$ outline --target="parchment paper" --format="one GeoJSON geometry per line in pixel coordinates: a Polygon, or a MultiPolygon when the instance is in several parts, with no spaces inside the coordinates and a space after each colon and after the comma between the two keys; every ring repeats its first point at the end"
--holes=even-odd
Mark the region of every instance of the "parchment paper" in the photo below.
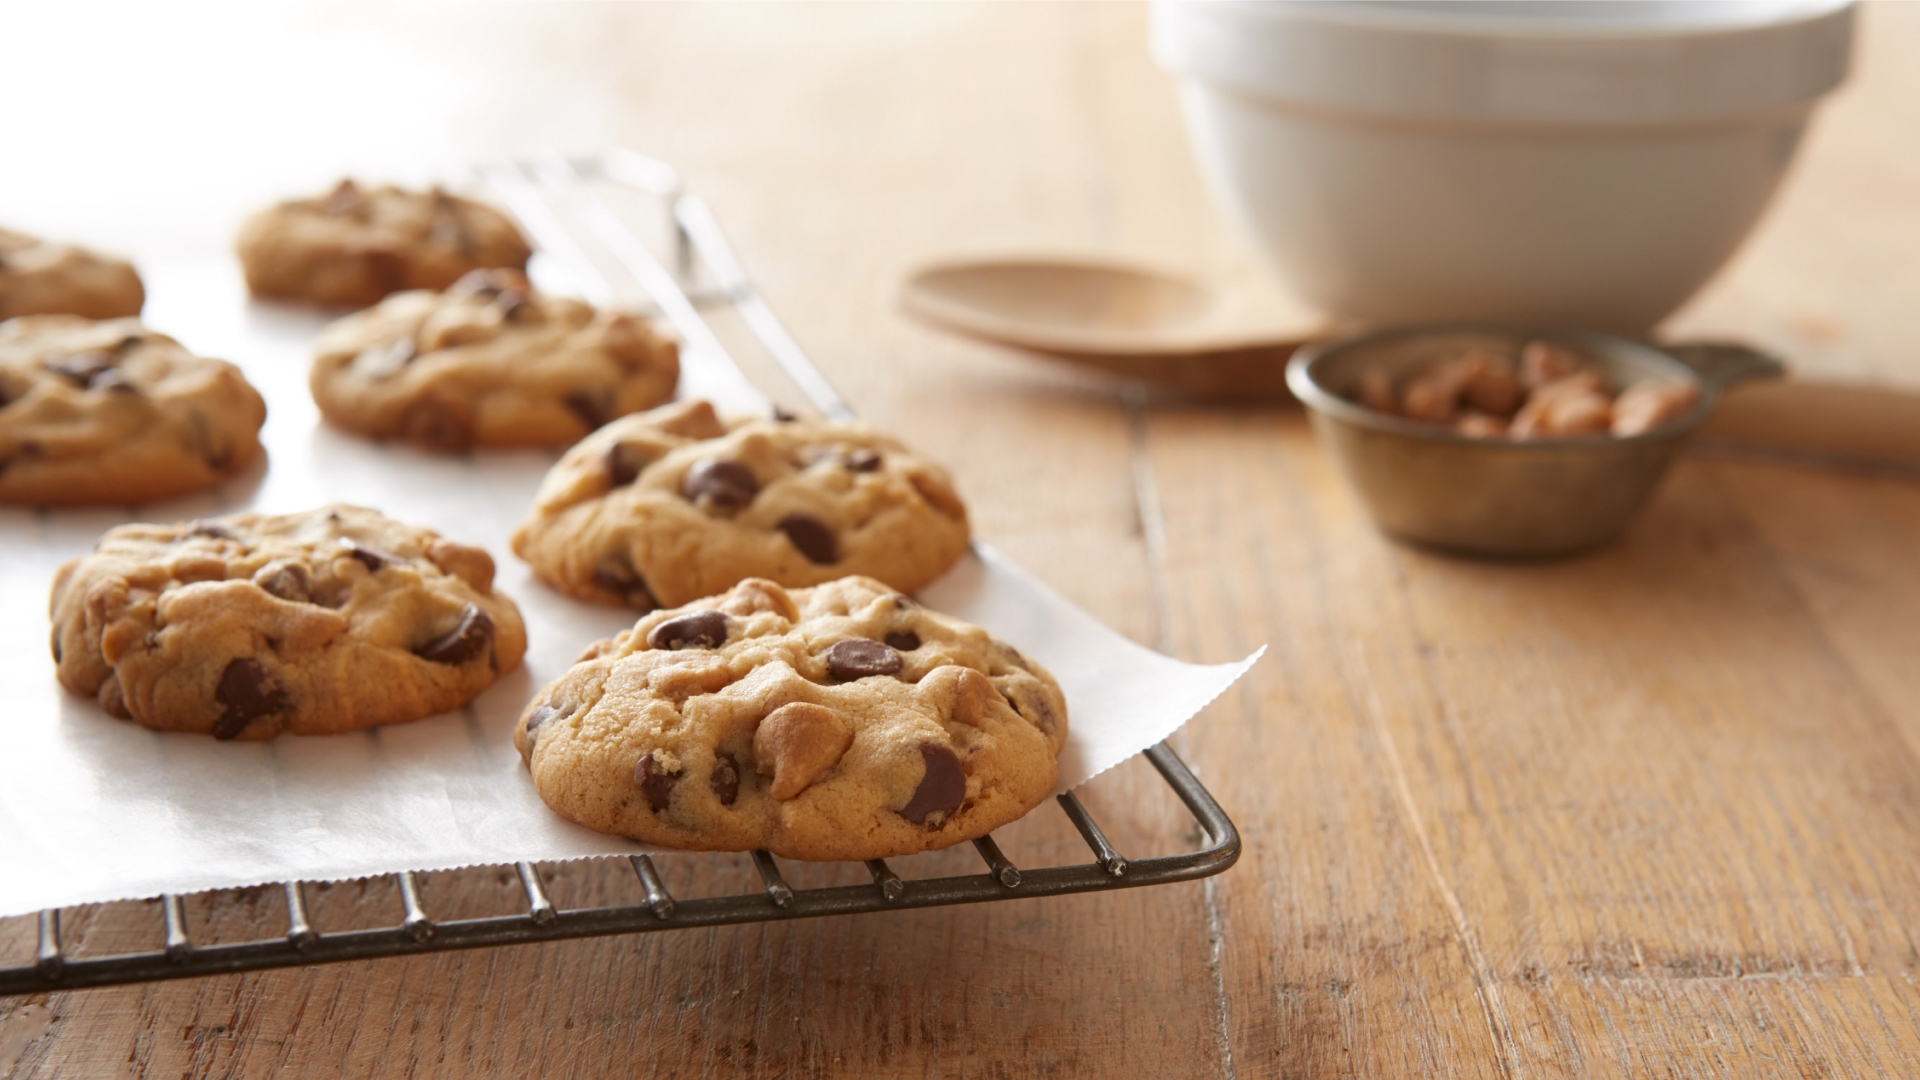
{"type": "MultiPolygon", "coordinates": [[[[409,870],[631,854],[645,847],[571,825],[540,803],[509,739],[523,703],[593,641],[631,624],[635,616],[569,600],[537,583],[505,544],[556,452],[485,452],[449,458],[350,437],[322,424],[306,388],[307,347],[324,319],[247,303],[236,270],[221,256],[143,266],[151,294],[145,319],[199,352],[238,362],[269,403],[268,464],[210,494],[143,507],[45,511],[0,507],[0,744],[6,747],[0,782],[0,916],[59,906],[297,879],[330,880],[409,870]],[[520,603],[531,640],[525,664],[460,712],[353,735],[228,744],[197,735],[159,734],[113,718],[58,686],[49,650],[48,587],[57,565],[88,550],[103,529],[128,520],[170,521],[253,509],[286,513],[333,501],[359,503],[489,549],[498,564],[497,585],[520,603]]],[[[983,544],[921,597],[926,603],[987,628],[1049,667],[1067,692],[1071,734],[1062,759],[1062,789],[1078,785],[1169,735],[1235,681],[1259,656],[1217,667],[1180,663],[1113,633],[983,544]]],[[[724,360],[688,354],[683,390],[714,397],[725,408],[760,411],[766,404],[724,360]]]]}

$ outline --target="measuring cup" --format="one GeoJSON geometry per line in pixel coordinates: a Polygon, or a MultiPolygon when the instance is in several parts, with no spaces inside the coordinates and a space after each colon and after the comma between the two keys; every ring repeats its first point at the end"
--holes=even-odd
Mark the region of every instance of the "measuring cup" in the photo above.
{"type": "Polygon", "coordinates": [[[1714,343],[1656,345],[1595,332],[1491,325],[1428,325],[1381,330],[1302,347],[1289,362],[1287,386],[1307,407],[1316,435],[1359,492],[1379,527],[1395,537],[1444,550],[1483,556],[1537,557],[1567,554],[1604,545],[1620,535],[1646,501],[1685,442],[1710,415],[1728,386],[1747,379],[1779,377],[1786,370],[1779,360],[1744,346],[1714,343]],[[1381,370],[1398,382],[1433,362],[1477,347],[1513,357],[1530,341],[1546,341],[1572,349],[1618,389],[1643,381],[1695,383],[1699,398],[1688,415],[1654,430],[1628,437],[1605,435],[1521,441],[1467,437],[1447,428],[1369,409],[1354,400],[1363,371],[1381,370]]]}

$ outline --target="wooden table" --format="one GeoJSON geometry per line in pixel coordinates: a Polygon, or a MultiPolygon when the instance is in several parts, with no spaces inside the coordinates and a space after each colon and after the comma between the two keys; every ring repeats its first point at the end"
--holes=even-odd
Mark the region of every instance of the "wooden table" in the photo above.
{"type": "MultiPolygon", "coordinates": [[[[1175,741],[1245,831],[1245,856],[1220,879],[1130,893],[474,952],[0,1002],[0,1076],[803,1076],[1892,1076],[1920,1069],[1920,569],[1920,488],[1909,478],[1701,456],[1684,461],[1626,542],[1599,555],[1539,566],[1466,562],[1413,551],[1379,538],[1292,408],[1168,403],[920,329],[893,314],[890,288],[915,260],[960,251],[1046,248],[1135,254],[1270,289],[1205,199],[1137,7],[899,7],[299,9],[195,17],[164,9],[109,18],[51,12],[0,80],[22,101],[0,197],[8,220],[138,248],[230,226],[240,207],[276,192],[318,186],[341,168],[406,175],[510,146],[627,144],[674,159],[714,205],[780,311],[858,408],[953,465],[985,536],[1124,633],[1186,658],[1219,662],[1269,643],[1267,660],[1175,741]]],[[[1867,9],[1857,78],[1825,111],[1776,210],[1734,266],[1673,324],[1676,331],[1731,333],[1772,346],[1812,370],[1919,384],[1920,7],[1867,9]]],[[[1124,850],[1166,850],[1186,842],[1170,795],[1138,760],[1084,790],[1124,850]]],[[[244,890],[199,900],[188,916],[214,937],[276,933],[278,896],[244,890]]],[[[426,900],[446,916],[512,910],[516,885],[502,872],[434,874],[426,900]]],[[[69,911],[70,938],[82,951],[145,943],[151,904],[69,911]]],[[[391,888],[348,884],[313,891],[314,917],[327,927],[393,922],[391,888]]],[[[1079,840],[1052,813],[1001,834],[1016,861],[1080,858],[1079,840]]],[[[615,867],[565,865],[549,872],[562,905],[631,895],[615,867]]],[[[743,887],[744,859],[676,864],[676,891],[743,887]]],[[[31,928],[9,920],[0,941],[16,957],[31,928]]]]}

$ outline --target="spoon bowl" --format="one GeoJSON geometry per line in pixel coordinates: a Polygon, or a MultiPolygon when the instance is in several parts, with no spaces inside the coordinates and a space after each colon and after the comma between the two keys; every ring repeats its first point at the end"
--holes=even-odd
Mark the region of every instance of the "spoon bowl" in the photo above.
{"type": "Polygon", "coordinates": [[[1029,257],[938,263],[912,273],[901,289],[900,305],[909,315],[938,328],[1111,373],[1202,395],[1285,396],[1285,363],[1308,334],[1248,332],[1238,328],[1235,306],[1206,284],[1172,273],[1105,260],[1029,257]]]}

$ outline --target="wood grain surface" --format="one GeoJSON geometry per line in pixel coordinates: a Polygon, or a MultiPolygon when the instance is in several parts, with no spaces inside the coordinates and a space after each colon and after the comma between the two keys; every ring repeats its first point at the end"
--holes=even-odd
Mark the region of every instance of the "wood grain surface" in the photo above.
{"type": "MultiPolygon", "coordinates": [[[[1188,659],[1221,662],[1269,643],[1267,660],[1175,740],[1245,833],[1241,864],[1216,880],[1109,895],[562,943],[0,1001],[0,1077],[535,1076],[1857,1077],[1920,1072],[1920,485],[1910,476],[1826,470],[1718,455],[1687,457],[1623,544],[1592,556],[1544,565],[1459,561],[1384,541],[1291,408],[1181,404],[917,328],[893,313],[891,290],[903,270],[936,256],[1029,248],[1164,261],[1292,304],[1218,221],[1190,160],[1167,79],[1146,59],[1144,10],[1135,6],[539,7],[132,10],[113,20],[35,12],[36,48],[0,84],[35,100],[0,188],[0,219],[136,249],[230,226],[246,201],[318,185],[341,170],[414,176],[509,147],[630,145],[676,161],[712,204],[780,312],[860,412],[951,463],[983,535],[1122,632],[1188,659]],[[104,59],[115,94],[50,98],[38,80],[104,59]],[[178,203],[162,223],[111,196],[129,183],[178,203]],[[165,167],[128,171],[128,147],[165,167]]],[[[1825,111],[1774,211],[1739,258],[1670,329],[1754,340],[1817,372],[1920,387],[1920,64],[1920,6],[1866,9],[1857,76],[1825,111]]],[[[1137,760],[1082,793],[1123,851],[1160,851],[1192,841],[1165,787],[1137,760]]],[[[187,914],[200,940],[277,934],[278,893],[244,890],[193,898],[187,914]]],[[[129,902],[68,911],[69,942],[81,953],[152,945],[157,906],[129,902]]],[[[504,868],[431,875],[425,902],[444,917],[516,910],[518,884],[504,868]]],[[[393,923],[400,901],[379,881],[308,888],[322,929],[393,923]]],[[[587,863],[546,868],[557,904],[633,899],[624,867],[587,863]]],[[[998,834],[1016,863],[1082,858],[1078,837],[1051,812],[998,834]]],[[[676,893],[741,889],[753,873],[743,856],[667,862],[676,893]]],[[[0,920],[0,957],[30,956],[32,922],[0,920]]],[[[914,875],[969,868],[971,851],[908,860],[914,875]]],[[[848,879],[849,867],[793,867],[796,885],[848,879]]]]}

